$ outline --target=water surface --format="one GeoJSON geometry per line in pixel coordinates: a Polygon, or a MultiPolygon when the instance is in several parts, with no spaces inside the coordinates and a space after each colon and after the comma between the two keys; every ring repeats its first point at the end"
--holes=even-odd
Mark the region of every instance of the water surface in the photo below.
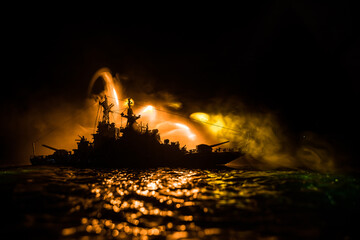
{"type": "Polygon", "coordinates": [[[227,169],[217,170],[173,169],[164,168],[141,170],[122,169],[112,170],[81,169],[65,167],[28,167],[0,169],[1,213],[1,234],[10,238],[37,239],[142,239],[314,239],[322,238],[355,239],[359,236],[360,191],[359,178],[354,176],[338,174],[325,174],[301,171],[247,171],[227,169]]]}

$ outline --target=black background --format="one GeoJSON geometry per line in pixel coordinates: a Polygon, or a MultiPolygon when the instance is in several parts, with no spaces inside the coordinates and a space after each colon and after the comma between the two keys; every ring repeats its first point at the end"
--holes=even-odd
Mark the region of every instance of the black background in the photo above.
{"type": "Polygon", "coordinates": [[[126,75],[130,80],[140,82],[146,92],[166,91],[180,98],[206,101],[211,98],[225,98],[235,96],[254,111],[269,110],[277,114],[283,123],[293,132],[313,131],[336,141],[340,148],[356,156],[359,123],[358,119],[360,51],[356,7],[344,1],[336,3],[305,1],[265,1],[245,5],[223,6],[214,5],[192,6],[139,6],[135,7],[99,5],[97,10],[91,13],[84,9],[74,10],[69,13],[57,7],[53,7],[35,11],[31,9],[16,10],[12,16],[3,20],[3,58],[6,62],[4,70],[2,102],[2,159],[11,160],[11,150],[19,147],[16,141],[26,129],[20,127],[22,114],[37,106],[43,106],[43,102],[64,101],[79,103],[85,98],[88,84],[92,76],[99,68],[107,67],[115,73],[126,75]]]}

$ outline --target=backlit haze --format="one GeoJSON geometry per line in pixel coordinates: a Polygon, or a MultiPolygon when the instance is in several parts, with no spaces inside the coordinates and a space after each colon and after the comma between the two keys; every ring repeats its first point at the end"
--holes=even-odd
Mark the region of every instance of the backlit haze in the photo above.
{"type": "MultiPolygon", "coordinates": [[[[316,170],[332,171],[335,167],[335,161],[330,145],[320,137],[308,132],[301,140],[294,143],[286,133],[286,128],[280,124],[275,114],[268,112],[260,112],[248,111],[245,105],[236,99],[217,99],[204,105],[193,103],[185,111],[182,101],[170,93],[159,94],[166,97],[157,98],[159,95],[150,95],[143,93],[141,89],[127,89],[122,82],[118,74],[113,74],[109,68],[101,68],[93,76],[88,85],[88,98],[84,99],[85,103],[83,109],[60,108],[49,116],[43,123],[39,137],[36,141],[36,154],[52,154],[51,150],[41,147],[42,143],[58,148],[69,150],[76,148],[75,139],[79,136],[85,136],[88,140],[92,140],[92,135],[96,130],[97,122],[101,120],[102,109],[99,105],[99,101],[103,101],[105,94],[109,102],[114,104],[110,118],[110,122],[115,122],[117,127],[125,127],[126,120],[119,115],[126,110],[128,98],[131,98],[132,106],[136,115],[142,115],[137,121],[139,127],[159,130],[162,142],[166,138],[173,142],[179,141],[181,147],[185,146],[187,150],[195,149],[197,144],[214,144],[229,140],[230,142],[219,147],[226,148],[241,149],[245,154],[249,165],[259,168],[268,169],[283,167],[294,168],[304,167],[316,170]],[[191,109],[198,109],[192,113],[191,109]]],[[[240,167],[235,159],[229,166],[240,167]]]]}
{"type": "Polygon", "coordinates": [[[29,158],[32,153],[32,142],[36,143],[35,154],[51,154],[52,150],[40,146],[44,144],[69,151],[76,147],[78,135],[91,139],[102,113],[99,104],[105,94],[114,105],[110,119],[119,127],[126,122],[119,114],[127,107],[123,104],[129,96],[134,102],[134,113],[142,116],[137,122],[145,127],[147,122],[150,129],[158,128],[162,140],[178,141],[189,150],[200,144],[214,144],[226,141],[231,141],[220,148],[240,148],[249,155],[248,163],[262,168],[285,167],[295,168],[304,166],[311,169],[326,170],[359,167],[358,119],[360,52],[357,8],[346,1],[321,3],[314,1],[267,1],[261,4],[249,1],[242,3],[240,7],[214,5],[212,11],[192,8],[185,11],[175,8],[168,11],[139,11],[138,7],[132,9],[114,8],[114,14],[102,10],[83,18],[77,11],[74,17],[63,12],[33,11],[16,12],[16,21],[7,22],[4,32],[5,60],[8,77],[3,77],[2,99],[0,159],[1,166],[30,164],[29,158]]]}
{"type": "MultiPolygon", "coordinates": [[[[167,101],[161,101],[149,98],[145,99],[134,99],[130,96],[126,94],[126,89],[124,89],[119,79],[113,76],[108,68],[102,68],[95,74],[90,83],[88,93],[91,98],[100,99],[105,95],[108,97],[108,101],[113,103],[112,114],[111,119],[119,126],[125,127],[126,119],[121,119],[120,114],[128,109],[128,98],[131,98],[132,107],[136,115],[141,115],[141,118],[137,122],[139,127],[144,127],[148,126],[149,129],[159,129],[161,140],[168,139],[171,141],[179,141],[181,147],[185,145],[189,149],[195,148],[197,144],[204,142],[205,139],[202,133],[194,127],[192,121],[184,115],[182,116],[171,111],[180,109],[182,103],[167,101]],[[95,82],[100,77],[103,79],[105,83],[104,91],[97,95],[92,95],[92,89],[95,82]]],[[[94,112],[98,107],[96,104],[91,111],[94,112]]],[[[216,138],[214,138],[210,140],[216,141],[216,138]]]]}

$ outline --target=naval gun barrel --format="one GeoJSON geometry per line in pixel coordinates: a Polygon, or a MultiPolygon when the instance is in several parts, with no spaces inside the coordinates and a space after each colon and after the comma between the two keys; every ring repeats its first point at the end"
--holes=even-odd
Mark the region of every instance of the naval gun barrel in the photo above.
{"type": "Polygon", "coordinates": [[[195,146],[197,147],[197,151],[200,153],[208,153],[212,152],[212,147],[218,146],[229,142],[230,141],[227,141],[223,142],[211,145],[202,144],[195,146]]]}
{"type": "Polygon", "coordinates": [[[230,141],[224,141],[226,142],[216,143],[218,144],[209,145],[209,147],[213,147],[221,145],[229,142],[230,141]]]}
{"type": "Polygon", "coordinates": [[[42,146],[55,151],[57,151],[59,150],[55,148],[44,144],[42,144],[42,146]]]}

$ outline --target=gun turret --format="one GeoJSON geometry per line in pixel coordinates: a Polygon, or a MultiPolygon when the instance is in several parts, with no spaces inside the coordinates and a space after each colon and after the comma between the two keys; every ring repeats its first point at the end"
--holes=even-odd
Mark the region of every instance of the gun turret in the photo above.
{"type": "Polygon", "coordinates": [[[54,163],[61,164],[67,163],[70,159],[71,155],[71,152],[64,149],[59,149],[43,144],[42,145],[42,146],[55,151],[52,155],[49,155],[54,163]]]}

